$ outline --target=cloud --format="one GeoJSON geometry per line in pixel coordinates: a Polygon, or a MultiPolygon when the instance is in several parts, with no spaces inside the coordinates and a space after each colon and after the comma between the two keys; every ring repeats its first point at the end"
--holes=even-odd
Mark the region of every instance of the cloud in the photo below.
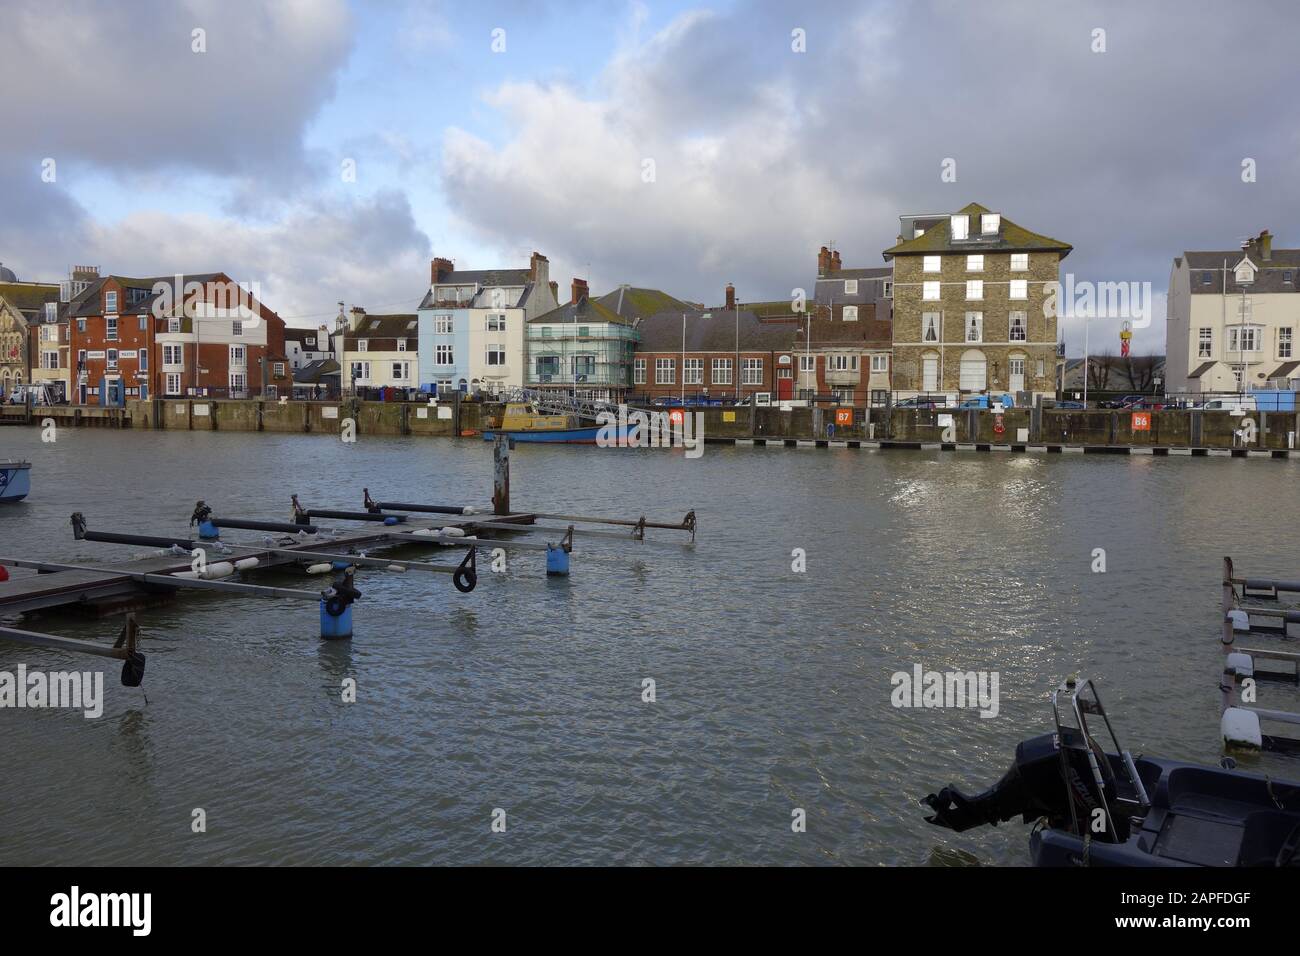
{"type": "MultiPolygon", "coordinates": [[[[915,2],[791,8],[774,3],[740,4],[719,12],[690,12],[644,38],[634,24],[590,93],[562,83],[504,81],[483,97],[505,122],[507,136],[495,143],[454,127],[444,136],[442,173],[449,203],[464,228],[485,243],[512,247],[524,235],[552,257],[554,274],[589,268],[598,289],[623,280],[660,285],[687,297],[717,302],[727,281],[736,281],[741,298],[779,298],[813,280],[816,247],[834,239],[849,266],[884,265],[879,252],[894,241],[900,213],[950,210],[977,200],[1030,228],[1074,244],[1064,267],[1083,281],[1149,281],[1163,293],[1172,258],[1187,248],[1232,248],[1240,236],[1295,220],[1300,210],[1294,120],[1274,92],[1292,86],[1290,39],[1300,27],[1300,8],[1279,1],[1253,5],[1249,17],[1226,17],[1210,2],[1173,5],[915,2]],[[1242,184],[1239,164],[1248,155],[1260,164],[1259,183],[1242,184]],[[957,183],[940,182],[941,161],[957,159],[957,183]],[[790,32],[805,29],[807,53],[791,52],[790,32]],[[1106,29],[1106,53],[1092,52],[1096,28],[1106,29]],[[645,159],[654,160],[655,182],[640,178],[645,159]]],[[[1163,312],[1134,341],[1137,350],[1163,346],[1163,312]]],[[[1082,344],[1082,324],[1063,323],[1073,351],[1082,344]]]]}
{"type": "Polygon", "coordinates": [[[9,136],[6,150],[26,151],[29,163],[49,155],[61,161],[84,160],[102,169],[127,173],[170,168],[270,180],[284,187],[309,160],[302,147],[303,129],[333,93],[333,78],[350,49],[350,18],[343,0],[287,0],[268,5],[246,0],[134,0],[126,5],[84,0],[55,4],[39,0],[9,0],[0,37],[0,89],[6,90],[6,129],[27,131],[20,137],[9,136]],[[194,52],[194,30],[202,30],[207,52],[194,52]]]}

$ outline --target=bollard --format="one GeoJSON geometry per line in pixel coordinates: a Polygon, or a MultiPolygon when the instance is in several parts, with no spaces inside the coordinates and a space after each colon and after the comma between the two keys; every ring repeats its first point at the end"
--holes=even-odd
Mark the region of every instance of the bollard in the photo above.
{"type": "Polygon", "coordinates": [[[510,440],[507,435],[499,433],[495,436],[494,447],[494,481],[493,498],[494,514],[501,516],[510,514],[510,475],[509,462],[510,440]]]}
{"type": "Polygon", "coordinates": [[[218,540],[220,534],[219,529],[209,520],[204,520],[198,524],[198,533],[201,540],[218,540]]]}
{"type": "Polygon", "coordinates": [[[360,592],[353,586],[354,572],[351,566],[345,566],[330,591],[322,592],[320,607],[320,627],[322,639],[331,640],[350,639],[353,635],[352,604],[360,596],[360,592]]]}
{"type": "Polygon", "coordinates": [[[548,543],[546,554],[546,570],[548,575],[568,576],[569,571],[570,554],[563,546],[553,546],[548,543]]]}

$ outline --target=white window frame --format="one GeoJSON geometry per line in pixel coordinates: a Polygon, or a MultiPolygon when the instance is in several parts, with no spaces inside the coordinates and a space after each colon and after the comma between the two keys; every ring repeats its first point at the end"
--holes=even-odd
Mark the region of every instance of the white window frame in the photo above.
{"type": "Polygon", "coordinates": [[[243,336],[243,322],[239,320],[232,320],[232,336],[243,336]]]}
{"type": "Polygon", "coordinates": [[[846,295],[856,295],[858,292],[858,279],[845,279],[844,282],[844,291],[846,295]]]}
{"type": "Polygon", "coordinates": [[[1278,358],[1291,358],[1293,355],[1293,328],[1289,326],[1278,327],[1278,358]]]}
{"type": "Polygon", "coordinates": [[[1023,279],[1014,279],[1009,281],[1009,298],[1013,300],[1027,300],[1027,280],[1023,279]]]}
{"type": "Polygon", "coordinates": [[[741,385],[761,385],[763,381],[763,358],[743,358],[741,366],[741,385]]]}
{"type": "Polygon", "coordinates": [[[165,394],[172,396],[182,394],[181,374],[178,372],[169,372],[165,374],[165,394]]]}
{"type": "Polygon", "coordinates": [[[502,332],[506,330],[506,314],[502,312],[495,312],[486,314],[485,325],[485,330],[491,332],[502,332]]]}
{"type": "Polygon", "coordinates": [[[435,348],[435,366],[455,366],[454,351],[454,346],[450,345],[437,345],[435,348]]]}
{"type": "Polygon", "coordinates": [[[358,339],[356,345],[356,352],[368,352],[368,340],[364,339],[358,339]]]}
{"type": "Polygon", "coordinates": [[[683,360],[683,384],[690,385],[702,385],[704,372],[704,360],[699,358],[688,358],[683,360]]]}
{"type": "Polygon", "coordinates": [[[1029,267],[1029,253],[1012,253],[1010,256],[1010,271],[1028,271],[1029,267]]]}
{"type": "Polygon", "coordinates": [[[711,364],[711,384],[718,385],[731,385],[733,381],[733,362],[731,358],[713,358],[711,364]]]}
{"type": "Polygon", "coordinates": [[[980,272],[984,271],[984,255],[980,254],[967,255],[967,263],[966,267],[968,272],[980,272]]]}
{"type": "Polygon", "coordinates": [[[1008,318],[1008,342],[1027,342],[1027,312],[1021,311],[1010,311],[1008,318]]]}
{"type": "Polygon", "coordinates": [[[964,342],[974,344],[981,344],[983,340],[983,313],[978,311],[969,311],[965,314],[964,327],[964,342]]]}
{"type": "Polygon", "coordinates": [[[1000,228],[1000,214],[994,213],[982,213],[980,219],[982,235],[996,235],[1000,228]]]}
{"type": "Polygon", "coordinates": [[[239,345],[229,345],[229,361],[228,363],[230,368],[247,368],[247,350],[245,346],[239,345]]]}
{"type": "Polygon", "coordinates": [[[889,365],[889,354],[873,354],[871,357],[871,373],[883,373],[888,371],[889,365]]]}
{"type": "Polygon", "coordinates": [[[850,321],[858,322],[858,307],[854,305],[845,305],[842,310],[842,320],[847,322],[850,321]]]}
{"type": "Polygon", "coordinates": [[[115,291],[106,291],[104,301],[106,315],[116,315],[118,312],[118,293],[115,291]]]}
{"type": "Polygon", "coordinates": [[[391,362],[392,367],[391,369],[393,382],[404,382],[408,380],[409,376],[409,362],[399,361],[391,362]]]}
{"type": "Polygon", "coordinates": [[[931,342],[938,343],[941,339],[941,313],[922,313],[922,342],[931,342]]]}
{"type": "Polygon", "coordinates": [[[923,257],[923,272],[928,273],[939,273],[942,269],[941,261],[942,257],[938,255],[927,255],[923,257]]]}
{"type": "Polygon", "coordinates": [[[660,385],[671,385],[676,384],[676,364],[674,359],[670,358],[656,358],[656,377],[655,384],[660,385]]]}
{"type": "Polygon", "coordinates": [[[397,352],[404,352],[408,351],[407,345],[407,341],[404,339],[397,339],[397,352]]]}
{"type": "Polygon", "coordinates": [[[983,280],[966,280],[966,300],[973,301],[983,300],[984,285],[983,280]]]}
{"type": "Polygon", "coordinates": [[[940,290],[941,285],[939,281],[923,281],[922,297],[923,301],[939,301],[941,297],[940,290]]]}
{"type": "Polygon", "coordinates": [[[1199,327],[1198,332],[1198,358],[1211,358],[1213,354],[1213,327],[1199,327]]]}
{"type": "Polygon", "coordinates": [[[951,238],[955,241],[962,241],[969,238],[969,216],[965,214],[955,214],[950,217],[951,238]]]}
{"type": "Polygon", "coordinates": [[[449,314],[435,314],[434,319],[434,334],[453,334],[453,316],[449,314]]]}
{"type": "Polygon", "coordinates": [[[117,316],[106,316],[106,341],[119,341],[119,325],[117,316]]]}
{"type": "Polygon", "coordinates": [[[646,384],[646,360],[643,358],[634,359],[633,380],[633,384],[646,384]]]}
{"type": "Polygon", "coordinates": [[[492,367],[501,367],[506,365],[506,350],[504,345],[495,344],[486,346],[485,353],[485,365],[492,367]]]}

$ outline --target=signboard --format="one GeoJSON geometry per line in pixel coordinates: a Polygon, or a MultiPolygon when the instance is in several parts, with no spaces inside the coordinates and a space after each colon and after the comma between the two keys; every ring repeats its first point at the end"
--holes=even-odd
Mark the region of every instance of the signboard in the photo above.
{"type": "Polygon", "coordinates": [[[670,410],[668,415],[670,422],[674,425],[679,426],[683,424],[684,420],[684,413],[682,409],[678,408],[670,410]]]}
{"type": "Polygon", "coordinates": [[[119,357],[123,359],[136,359],[138,355],[138,350],[125,350],[119,352],[119,357]]]}
{"type": "Polygon", "coordinates": [[[209,406],[205,404],[197,404],[193,406],[193,415],[199,417],[205,417],[209,415],[209,406]]]}
{"type": "Polygon", "coordinates": [[[422,419],[428,419],[428,407],[421,407],[417,409],[417,418],[422,419]]]}
{"type": "Polygon", "coordinates": [[[101,351],[87,351],[87,359],[106,359],[106,351],[99,350],[101,351]]]}
{"type": "Polygon", "coordinates": [[[937,422],[939,427],[945,427],[953,425],[953,415],[949,414],[939,414],[937,417],[937,422]]]}
{"type": "Polygon", "coordinates": [[[756,393],[754,397],[755,405],[759,407],[769,407],[771,404],[771,394],[768,392],[762,392],[760,393],[756,393]]]}
{"type": "Polygon", "coordinates": [[[735,411],[729,410],[727,411],[723,411],[722,416],[723,423],[734,423],[736,420],[736,415],[735,411]]]}
{"type": "Polygon", "coordinates": [[[338,419],[338,407],[324,407],[322,410],[322,417],[326,419],[338,419]]]}
{"type": "Polygon", "coordinates": [[[1151,417],[1149,412],[1132,412],[1131,429],[1136,432],[1139,431],[1149,432],[1151,429],[1151,417]]]}
{"type": "Polygon", "coordinates": [[[448,406],[439,406],[437,410],[439,419],[447,420],[453,418],[452,408],[448,406]]]}
{"type": "Polygon", "coordinates": [[[838,426],[851,426],[853,423],[853,408],[835,408],[834,424],[838,426]]]}

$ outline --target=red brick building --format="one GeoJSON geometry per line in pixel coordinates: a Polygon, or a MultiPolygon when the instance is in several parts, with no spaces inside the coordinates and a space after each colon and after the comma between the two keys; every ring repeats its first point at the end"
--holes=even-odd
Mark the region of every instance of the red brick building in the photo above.
{"type": "Polygon", "coordinates": [[[222,273],[136,279],[114,275],[98,277],[95,271],[83,270],[80,286],[61,307],[60,317],[68,320],[70,356],[73,368],[70,402],[85,405],[121,405],[125,400],[197,395],[226,398],[273,397],[292,394],[292,379],[285,353],[283,320],[222,273]]]}

